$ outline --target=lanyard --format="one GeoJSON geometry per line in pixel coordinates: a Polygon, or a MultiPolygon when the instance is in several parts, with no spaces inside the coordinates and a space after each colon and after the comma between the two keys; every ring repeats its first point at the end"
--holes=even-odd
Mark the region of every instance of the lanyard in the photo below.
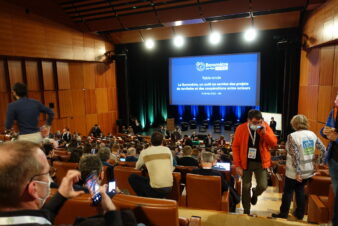
{"type": "Polygon", "coordinates": [[[11,217],[0,217],[0,225],[9,225],[24,224],[28,224],[32,223],[39,224],[47,224],[51,225],[51,222],[46,219],[42,217],[34,216],[15,216],[11,217]]]}
{"type": "Polygon", "coordinates": [[[256,130],[254,133],[254,137],[252,134],[249,126],[249,122],[247,125],[248,125],[248,129],[250,137],[252,141],[253,146],[255,146],[256,136],[256,130]]]}

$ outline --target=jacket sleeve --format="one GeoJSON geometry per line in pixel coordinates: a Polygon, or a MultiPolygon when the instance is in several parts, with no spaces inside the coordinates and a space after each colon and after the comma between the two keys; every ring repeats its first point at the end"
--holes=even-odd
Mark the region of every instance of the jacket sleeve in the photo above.
{"type": "Polygon", "coordinates": [[[265,122],[264,122],[266,129],[265,135],[264,133],[262,136],[260,131],[259,134],[262,138],[263,138],[264,142],[268,144],[269,146],[273,147],[277,145],[277,138],[273,132],[273,131],[269,125],[265,122]]]}
{"type": "Polygon", "coordinates": [[[240,130],[241,129],[237,128],[234,136],[234,140],[232,144],[232,150],[233,160],[233,164],[236,166],[234,167],[239,167],[241,166],[240,153],[240,149],[241,137],[240,130]]]}
{"type": "Polygon", "coordinates": [[[54,118],[54,112],[49,108],[48,108],[41,103],[39,103],[40,112],[46,113],[48,116],[46,122],[46,123],[49,127],[51,125],[54,118]]]}
{"type": "MultiPolygon", "coordinates": [[[[334,124],[333,114],[333,110],[331,110],[328,117],[326,124],[326,126],[332,127],[336,126],[334,124]]],[[[323,132],[324,126],[322,129],[321,127],[320,134],[323,138],[328,139],[327,137],[323,132]]]]}
{"type": "Polygon", "coordinates": [[[56,216],[63,205],[64,203],[67,199],[61,195],[61,194],[57,192],[42,208],[42,209],[47,210],[49,211],[51,219],[50,219],[52,223],[53,223],[56,216]]]}

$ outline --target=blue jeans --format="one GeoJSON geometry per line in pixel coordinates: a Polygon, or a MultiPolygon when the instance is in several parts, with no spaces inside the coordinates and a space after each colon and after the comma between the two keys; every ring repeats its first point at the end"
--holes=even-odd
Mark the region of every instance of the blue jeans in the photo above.
{"type": "Polygon", "coordinates": [[[328,163],[329,167],[329,171],[331,178],[333,186],[333,191],[335,195],[338,188],[338,164],[335,160],[331,158],[332,159],[329,159],[328,163]]]}

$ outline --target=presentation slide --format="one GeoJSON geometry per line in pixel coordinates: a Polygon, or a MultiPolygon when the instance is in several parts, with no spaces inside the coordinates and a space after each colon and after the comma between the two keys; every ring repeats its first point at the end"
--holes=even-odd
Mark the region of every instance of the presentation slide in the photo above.
{"type": "Polygon", "coordinates": [[[170,104],[175,105],[205,105],[228,106],[258,106],[260,94],[260,53],[243,53],[241,54],[213,55],[214,56],[197,56],[170,58],[169,63],[170,104]]]}

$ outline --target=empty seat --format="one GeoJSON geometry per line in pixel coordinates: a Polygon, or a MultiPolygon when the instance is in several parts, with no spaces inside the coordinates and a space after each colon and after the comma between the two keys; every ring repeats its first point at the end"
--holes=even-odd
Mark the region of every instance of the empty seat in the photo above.
{"type": "MultiPolygon", "coordinates": [[[[118,209],[131,209],[134,213],[138,223],[144,223],[145,225],[174,226],[183,226],[192,225],[188,219],[178,217],[178,209],[176,201],[163,199],[158,199],[141,197],[121,194],[116,194],[113,199],[114,204],[116,205],[118,209]]],[[[200,225],[200,221],[196,221],[194,225],[200,225]]]]}
{"type": "Polygon", "coordinates": [[[136,194],[130,185],[128,179],[131,174],[136,174],[141,176],[142,175],[142,171],[135,169],[131,167],[116,166],[114,169],[114,175],[116,183],[116,185],[119,189],[125,193],[129,194],[136,195],[136,194]]]}
{"type": "Polygon", "coordinates": [[[53,163],[53,167],[55,168],[56,172],[56,178],[55,182],[58,184],[60,184],[62,180],[62,178],[66,175],[68,170],[73,169],[78,169],[78,163],[65,162],[55,161],[53,163]]]}
{"type": "Polygon", "coordinates": [[[197,127],[197,122],[194,120],[190,120],[189,123],[190,125],[190,129],[196,129],[197,127]]]}
{"type": "Polygon", "coordinates": [[[311,223],[315,223],[319,224],[324,223],[328,223],[333,216],[334,202],[334,196],[332,186],[331,184],[328,196],[321,196],[315,195],[313,194],[309,196],[308,205],[308,222],[311,223]]]}
{"type": "Polygon", "coordinates": [[[229,192],[227,191],[222,193],[221,186],[221,176],[208,176],[191,174],[187,174],[186,179],[186,194],[182,195],[181,200],[183,205],[185,203],[187,207],[192,208],[204,209],[213,210],[221,210],[229,212],[229,192]]]}

